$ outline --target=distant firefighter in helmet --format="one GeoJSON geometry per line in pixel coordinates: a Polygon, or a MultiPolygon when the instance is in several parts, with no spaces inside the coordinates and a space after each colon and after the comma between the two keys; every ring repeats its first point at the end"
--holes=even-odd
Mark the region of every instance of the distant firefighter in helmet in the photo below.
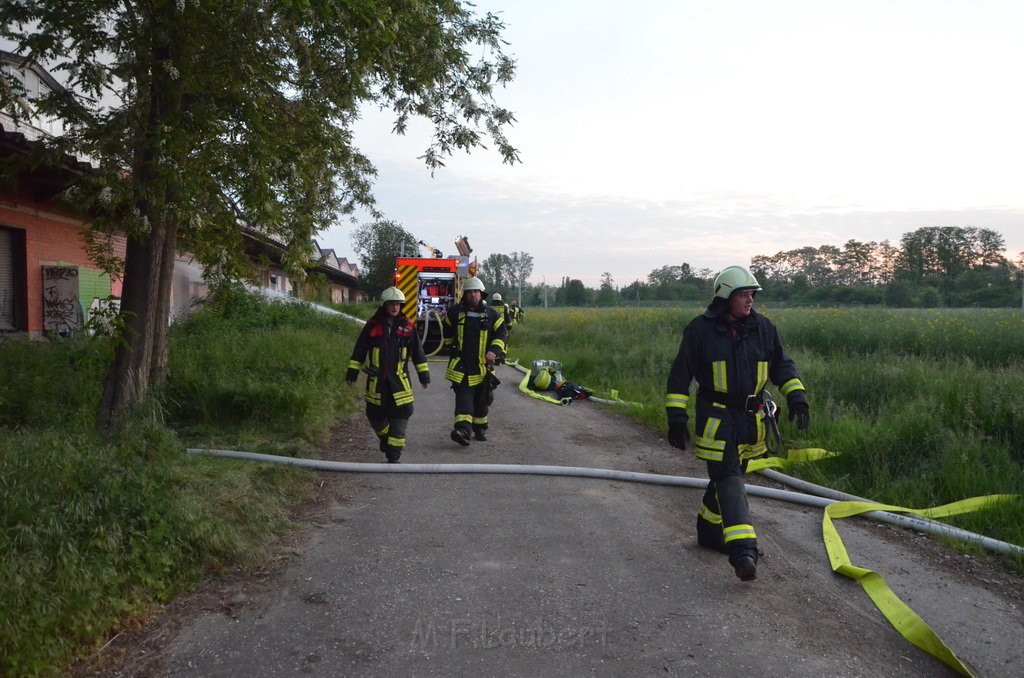
{"type": "Polygon", "coordinates": [[[509,305],[510,312],[512,324],[513,326],[517,324],[522,320],[524,312],[522,310],[517,301],[513,300],[509,305]]]}
{"type": "Polygon", "coordinates": [[[493,365],[504,357],[506,349],[507,331],[504,314],[483,303],[487,295],[484,284],[479,278],[471,277],[465,281],[461,301],[450,307],[444,317],[444,334],[450,355],[445,378],[452,382],[452,388],[455,394],[455,408],[454,425],[451,435],[452,440],[463,446],[469,446],[472,437],[479,441],[487,441],[489,407],[493,398],[492,388],[494,384],[493,365]]]}
{"type": "Polygon", "coordinates": [[[495,292],[489,296],[487,304],[503,315],[506,332],[510,336],[512,324],[512,312],[510,306],[504,302],[501,293],[495,292]]]}
{"type": "Polygon", "coordinates": [[[413,393],[407,365],[411,357],[422,388],[427,388],[430,381],[428,362],[417,336],[415,327],[400,311],[405,299],[404,293],[396,287],[389,287],[382,292],[380,306],[364,326],[358,337],[349,362],[346,379],[349,384],[355,383],[361,370],[367,373],[365,394],[367,418],[379,440],[379,449],[384,452],[389,463],[397,463],[406,444],[406,429],[413,412],[413,393]]]}
{"type": "Polygon", "coordinates": [[[706,461],[710,481],[699,509],[697,520],[698,544],[726,553],[738,577],[745,581],[755,579],[758,559],[757,539],[749,514],[743,476],[749,460],[767,452],[764,389],[771,381],[786,398],[789,417],[801,431],[809,425],[809,409],[805,388],[774,324],[753,309],[754,296],[763,288],[746,268],[732,265],[720,272],[714,283],[714,297],[704,313],[691,321],[686,327],[667,381],[666,406],[669,444],[683,450],[689,443],[688,419],[695,412],[695,456],[706,461]],[[696,399],[689,397],[690,383],[697,382],[696,399]]]}

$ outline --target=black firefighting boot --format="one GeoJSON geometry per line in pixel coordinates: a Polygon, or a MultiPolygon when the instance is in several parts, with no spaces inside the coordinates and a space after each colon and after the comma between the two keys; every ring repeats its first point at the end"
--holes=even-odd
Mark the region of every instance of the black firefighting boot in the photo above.
{"type": "Polygon", "coordinates": [[[460,427],[456,427],[451,432],[450,436],[452,440],[465,447],[470,445],[470,432],[468,429],[460,427]]]}
{"type": "Polygon", "coordinates": [[[401,449],[396,447],[391,446],[387,446],[385,452],[388,463],[398,463],[401,455],[401,449]]]}
{"type": "Polygon", "coordinates": [[[747,543],[737,544],[731,547],[729,560],[734,569],[736,576],[743,581],[753,581],[756,577],[758,554],[756,544],[756,540],[740,540],[747,543]]]}
{"type": "Polygon", "coordinates": [[[487,439],[486,430],[487,432],[487,426],[473,426],[474,438],[478,441],[486,441],[487,439]]]}
{"type": "Polygon", "coordinates": [[[743,581],[751,581],[756,579],[756,575],[757,565],[755,560],[747,555],[739,557],[734,564],[734,569],[738,578],[743,581]]]}
{"type": "Polygon", "coordinates": [[[379,447],[380,451],[386,454],[388,451],[389,447],[387,443],[387,436],[385,435],[379,437],[379,447]]]}

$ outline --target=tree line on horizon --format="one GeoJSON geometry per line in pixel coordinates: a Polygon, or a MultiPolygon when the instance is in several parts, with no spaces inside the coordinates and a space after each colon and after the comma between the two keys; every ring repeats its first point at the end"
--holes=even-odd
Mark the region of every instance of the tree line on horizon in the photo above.
{"type": "MultiPolygon", "coordinates": [[[[1021,305],[1021,286],[1024,275],[1024,251],[1013,261],[1004,256],[1005,239],[999,232],[983,227],[923,227],[903,235],[899,244],[851,239],[842,245],[807,246],[752,258],[748,266],[773,300],[794,304],[833,305],[837,304],[882,305],[893,307],[1000,307],[1021,305]]],[[[710,298],[717,271],[707,268],[695,269],[691,264],[665,265],[651,271],[645,280],[618,287],[611,272],[603,272],[598,288],[587,288],[580,279],[564,275],[556,286],[526,282],[533,270],[533,255],[518,252],[489,254],[480,264],[479,274],[489,289],[526,306],[611,306],[627,304],[685,301],[705,302],[710,298]]],[[[359,227],[353,234],[353,244],[361,259],[363,288],[372,296],[391,283],[395,258],[403,252],[418,251],[417,239],[396,222],[381,221],[359,227]]]]}
{"type": "MultiPolygon", "coordinates": [[[[1004,257],[1005,241],[1001,234],[989,228],[954,227],[923,227],[903,235],[899,244],[851,239],[842,245],[807,246],[752,258],[749,267],[772,300],[795,304],[834,305],[838,304],[881,305],[900,308],[917,307],[1001,307],[1021,305],[1024,276],[1024,251],[1014,261],[1004,257]]],[[[627,304],[683,301],[704,302],[710,299],[717,271],[707,268],[695,269],[690,263],[654,268],[643,282],[638,279],[625,286],[616,286],[611,272],[605,272],[597,289],[586,287],[579,279],[564,277],[559,285],[546,289],[537,284],[523,289],[523,305],[609,306],[627,304]]]]}

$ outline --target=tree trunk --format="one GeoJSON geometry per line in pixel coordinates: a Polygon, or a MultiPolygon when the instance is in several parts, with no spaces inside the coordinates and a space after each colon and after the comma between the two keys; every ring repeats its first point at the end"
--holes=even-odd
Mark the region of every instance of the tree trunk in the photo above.
{"type": "Polygon", "coordinates": [[[150,375],[151,385],[156,386],[161,385],[167,377],[167,367],[169,350],[168,343],[168,327],[170,319],[170,304],[174,265],[177,252],[177,223],[169,223],[166,227],[166,233],[163,246],[160,277],[159,275],[156,303],[156,323],[154,334],[151,359],[150,375]]]}
{"type": "MultiPolygon", "coordinates": [[[[129,237],[126,250],[121,313],[126,325],[126,332],[118,346],[106,378],[98,419],[99,426],[106,428],[118,425],[133,406],[141,402],[148,392],[156,331],[161,319],[157,315],[161,305],[158,299],[167,230],[159,223],[147,237],[129,237]]],[[[166,316],[162,320],[166,324],[166,316]]]]}
{"type": "Polygon", "coordinates": [[[107,376],[97,421],[102,428],[119,426],[131,410],[145,399],[154,378],[163,379],[166,373],[169,299],[177,239],[177,213],[173,203],[181,194],[176,172],[161,164],[169,155],[183,162],[184,154],[176,153],[175,134],[179,134],[182,109],[182,80],[167,65],[180,64],[181,41],[174,39],[184,31],[180,14],[170,2],[160,14],[148,17],[149,24],[160,28],[151,33],[155,38],[144,60],[139,80],[149,83],[145,121],[140,129],[130,181],[134,183],[134,206],[150,225],[149,233],[129,233],[126,249],[121,311],[127,330],[118,346],[107,376]]]}

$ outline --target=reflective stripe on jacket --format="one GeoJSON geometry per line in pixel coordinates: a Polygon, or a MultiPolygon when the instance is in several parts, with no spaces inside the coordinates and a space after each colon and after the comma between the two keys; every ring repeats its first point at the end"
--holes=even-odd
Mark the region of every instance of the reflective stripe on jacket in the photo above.
{"type": "Polygon", "coordinates": [[[468,309],[461,303],[449,308],[444,318],[445,343],[450,347],[450,357],[446,372],[446,379],[457,384],[467,377],[469,386],[476,386],[482,382],[486,373],[486,352],[491,351],[500,358],[504,356],[506,347],[507,331],[504,314],[482,304],[475,309],[468,309]]]}
{"type": "Polygon", "coordinates": [[[427,359],[417,337],[414,325],[401,314],[392,324],[376,316],[367,321],[356,341],[348,368],[365,371],[368,375],[364,397],[369,404],[382,405],[382,393],[390,392],[397,406],[413,403],[413,394],[408,372],[408,361],[411,356],[421,384],[429,383],[430,379],[427,359]]]}
{"type": "Polygon", "coordinates": [[[765,428],[762,414],[746,414],[747,396],[759,395],[769,382],[778,386],[790,405],[807,402],[806,393],[794,363],[784,348],[774,324],[765,317],[753,311],[743,322],[731,323],[722,315],[712,316],[706,313],[693,319],[687,326],[667,381],[665,406],[669,424],[683,423],[691,411],[696,409],[695,447],[699,458],[721,461],[726,440],[739,430],[743,431],[737,442],[741,458],[753,457],[765,453],[765,428]],[[743,425],[736,429],[728,423],[738,417],[749,417],[753,426],[743,425]],[[694,408],[689,391],[693,380],[697,382],[698,407],[694,408]]]}

